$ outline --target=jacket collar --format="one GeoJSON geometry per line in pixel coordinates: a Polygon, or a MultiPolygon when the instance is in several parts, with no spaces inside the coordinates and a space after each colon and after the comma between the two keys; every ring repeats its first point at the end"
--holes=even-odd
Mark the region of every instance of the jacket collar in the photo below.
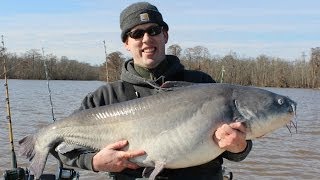
{"type": "Polygon", "coordinates": [[[161,63],[160,62],[159,66],[154,69],[150,70],[146,69],[142,69],[141,67],[135,67],[133,62],[133,58],[125,62],[123,67],[122,70],[121,76],[121,80],[137,85],[147,85],[146,81],[150,82],[154,84],[155,83],[160,84],[173,76],[174,76],[179,72],[184,70],[184,66],[181,64],[179,59],[175,56],[170,55],[166,55],[166,59],[161,63]]]}

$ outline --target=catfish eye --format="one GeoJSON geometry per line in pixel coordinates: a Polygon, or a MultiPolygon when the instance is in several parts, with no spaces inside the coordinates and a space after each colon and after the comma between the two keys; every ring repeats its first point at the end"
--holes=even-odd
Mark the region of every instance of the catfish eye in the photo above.
{"type": "Polygon", "coordinates": [[[284,100],[281,98],[278,99],[278,104],[281,105],[284,103],[284,100]]]}

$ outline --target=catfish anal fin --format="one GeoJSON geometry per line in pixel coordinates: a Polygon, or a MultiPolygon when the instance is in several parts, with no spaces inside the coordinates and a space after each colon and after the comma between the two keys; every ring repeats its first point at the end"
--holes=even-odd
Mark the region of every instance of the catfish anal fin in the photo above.
{"type": "Polygon", "coordinates": [[[163,162],[156,162],[155,165],[155,167],[150,176],[149,175],[149,180],[155,180],[157,175],[164,169],[165,163],[163,162]]]}

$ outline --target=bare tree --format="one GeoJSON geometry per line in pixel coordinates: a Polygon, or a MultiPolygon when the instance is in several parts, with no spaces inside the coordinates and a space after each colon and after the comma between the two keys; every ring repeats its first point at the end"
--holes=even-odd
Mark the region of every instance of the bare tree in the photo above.
{"type": "Polygon", "coordinates": [[[196,46],[192,48],[189,48],[185,49],[184,53],[184,57],[183,58],[187,67],[190,69],[202,70],[201,63],[201,62],[208,61],[206,60],[210,59],[210,54],[208,49],[202,46],[196,46]]]}
{"type": "Polygon", "coordinates": [[[315,88],[320,87],[320,47],[316,47],[311,49],[311,57],[310,62],[312,73],[311,77],[312,81],[312,87],[315,88]]]}
{"type": "Polygon", "coordinates": [[[174,56],[180,57],[181,55],[182,49],[178,44],[174,44],[172,45],[167,48],[167,53],[171,55],[176,55],[174,56]]]}
{"type": "Polygon", "coordinates": [[[108,69],[109,81],[115,81],[120,79],[122,64],[124,63],[125,59],[123,56],[123,54],[121,52],[117,51],[118,52],[113,52],[109,54],[107,58],[108,58],[108,69]]]}

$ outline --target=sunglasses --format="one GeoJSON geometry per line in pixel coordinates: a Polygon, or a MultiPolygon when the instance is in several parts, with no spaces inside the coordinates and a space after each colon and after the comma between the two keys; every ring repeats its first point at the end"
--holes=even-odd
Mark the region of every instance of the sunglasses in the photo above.
{"type": "Polygon", "coordinates": [[[127,35],[129,35],[131,38],[136,39],[142,38],[144,35],[146,33],[151,36],[155,36],[161,33],[163,28],[162,26],[153,26],[144,30],[140,29],[139,29],[132,31],[128,32],[127,35]]]}

